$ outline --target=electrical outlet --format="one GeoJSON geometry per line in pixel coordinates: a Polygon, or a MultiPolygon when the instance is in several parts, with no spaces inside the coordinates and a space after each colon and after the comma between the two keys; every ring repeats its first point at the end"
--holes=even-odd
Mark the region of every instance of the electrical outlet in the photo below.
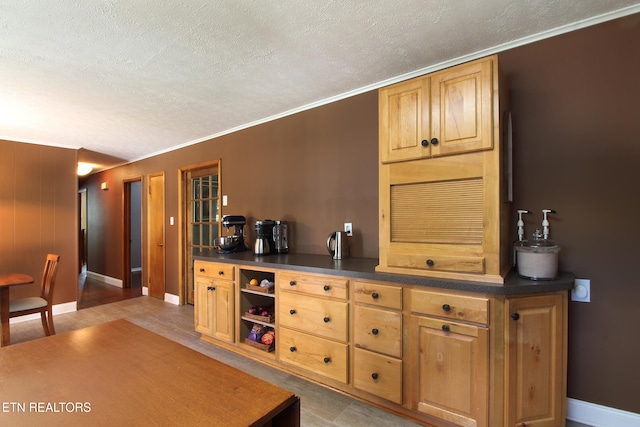
{"type": "Polygon", "coordinates": [[[344,223],[344,231],[346,232],[347,236],[352,236],[353,234],[353,228],[352,223],[344,223]]]}
{"type": "Polygon", "coordinates": [[[574,286],[571,292],[571,300],[579,302],[590,302],[590,279],[575,279],[574,286]]]}

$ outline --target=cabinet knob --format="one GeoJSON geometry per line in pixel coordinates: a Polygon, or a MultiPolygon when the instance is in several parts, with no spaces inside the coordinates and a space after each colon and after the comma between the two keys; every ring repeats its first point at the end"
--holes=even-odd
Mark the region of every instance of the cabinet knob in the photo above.
{"type": "Polygon", "coordinates": [[[373,299],[377,299],[379,298],[379,294],[377,292],[373,292],[371,296],[373,299]]]}
{"type": "Polygon", "coordinates": [[[430,141],[431,144],[434,145],[438,145],[439,141],[437,138],[432,138],[430,141]]]}
{"type": "Polygon", "coordinates": [[[293,280],[292,279],[289,283],[290,286],[295,286],[296,284],[297,283],[293,280]]]}
{"type": "Polygon", "coordinates": [[[291,315],[294,315],[296,312],[296,310],[294,309],[292,309],[289,311],[291,315]]]}
{"type": "Polygon", "coordinates": [[[218,274],[222,276],[223,274],[224,276],[224,271],[220,270],[222,271],[219,271],[218,274]]]}
{"type": "Polygon", "coordinates": [[[448,304],[443,304],[442,308],[445,312],[449,312],[451,309],[450,305],[448,304]]]}
{"type": "Polygon", "coordinates": [[[372,329],[372,334],[374,335],[378,335],[379,331],[377,328],[373,328],[375,329],[372,329]]]}
{"type": "Polygon", "coordinates": [[[324,291],[328,291],[332,288],[328,285],[324,285],[324,288],[323,286],[324,291]]]}
{"type": "Polygon", "coordinates": [[[447,324],[443,325],[442,326],[442,330],[446,332],[449,332],[450,330],[450,329],[449,325],[445,325],[447,324]]]}
{"type": "Polygon", "coordinates": [[[289,350],[291,351],[289,352],[295,352],[297,350],[295,346],[291,346],[289,350]]]}
{"type": "Polygon", "coordinates": [[[373,380],[377,380],[379,375],[377,375],[379,374],[375,372],[371,374],[371,376],[373,380]]]}
{"type": "Polygon", "coordinates": [[[329,362],[331,361],[330,357],[326,357],[323,359],[325,364],[331,363],[329,362]]]}
{"type": "Polygon", "coordinates": [[[421,144],[423,147],[427,147],[429,145],[429,141],[425,139],[421,141],[421,144]]]}
{"type": "Polygon", "coordinates": [[[199,270],[202,274],[203,272],[204,274],[205,270],[204,268],[200,268],[199,270]]]}
{"type": "Polygon", "coordinates": [[[216,288],[211,286],[210,286],[206,288],[208,289],[206,290],[211,291],[215,291],[216,288]]]}
{"type": "Polygon", "coordinates": [[[511,317],[512,319],[517,321],[517,319],[518,321],[520,317],[518,313],[514,313],[510,315],[512,316],[511,317]]]}
{"type": "Polygon", "coordinates": [[[323,321],[326,323],[330,322],[330,318],[328,317],[324,317],[323,321]]]}
{"type": "Polygon", "coordinates": [[[434,261],[430,259],[429,258],[426,262],[426,264],[430,267],[434,266],[434,261]]]}

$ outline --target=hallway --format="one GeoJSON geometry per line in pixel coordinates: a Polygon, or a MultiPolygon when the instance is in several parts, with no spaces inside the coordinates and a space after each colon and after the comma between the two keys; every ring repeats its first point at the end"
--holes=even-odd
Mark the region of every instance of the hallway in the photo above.
{"type": "Polygon", "coordinates": [[[87,277],[86,267],[83,267],[82,271],[78,278],[78,310],[84,309],[104,304],[111,303],[142,296],[141,276],[141,272],[132,272],[130,288],[122,288],[115,286],[87,277]]]}

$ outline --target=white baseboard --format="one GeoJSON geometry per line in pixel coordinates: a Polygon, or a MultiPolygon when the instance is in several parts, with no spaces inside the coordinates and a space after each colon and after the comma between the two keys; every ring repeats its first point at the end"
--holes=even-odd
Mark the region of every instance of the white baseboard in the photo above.
{"type": "MultiPolygon", "coordinates": [[[[178,295],[170,294],[165,292],[164,297],[164,301],[175,305],[180,305],[180,299],[178,295]]],[[[149,294],[148,287],[144,286],[142,288],[142,295],[144,296],[148,296],[149,294]]]]}
{"type": "Polygon", "coordinates": [[[640,414],[630,412],[609,407],[575,399],[567,398],[567,419],[595,427],[640,427],[640,414]]]}
{"type": "Polygon", "coordinates": [[[97,273],[89,271],[87,271],[87,277],[100,282],[121,288],[123,288],[123,281],[120,279],[115,278],[97,273]]]}
{"type": "Polygon", "coordinates": [[[175,305],[180,305],[180,300],[178,295],[171,294],[167,293],[165,293],[164,301],[175,305]]]}

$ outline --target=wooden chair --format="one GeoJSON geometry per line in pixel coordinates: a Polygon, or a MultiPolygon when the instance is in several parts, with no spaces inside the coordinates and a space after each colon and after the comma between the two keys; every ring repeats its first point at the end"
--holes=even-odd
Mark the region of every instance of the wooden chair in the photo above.
{"type": "Polygon", "coordinates": [[[57,273],[60,256],[53,254],[48,254],[46,260],[43,272],[41,284],[41,293],[40,297],[29,297],[16,299],[10,301],[10,318],[33,314],[40,313],[43,327],[46,336],[55,335],[52,311],[53,290],[57,273]]]}

